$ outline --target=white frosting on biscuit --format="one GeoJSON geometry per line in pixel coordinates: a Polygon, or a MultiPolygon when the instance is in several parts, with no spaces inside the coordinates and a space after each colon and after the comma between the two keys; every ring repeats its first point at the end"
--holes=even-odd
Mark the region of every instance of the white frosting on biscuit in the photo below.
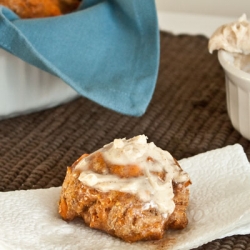
{"type": "Polygon", "coordinates": [[[75,168],[80,171],[79,180],[84,184],[99,190],[103,192],[107,192],[111,190],[116,190],[121,192],[125,192],[137,195],[139,199],[146,203],[150,206],[157,207],[160,212],[166,216],[174,211],[175,205],[173,199],[174,196],[172,182],[183,183],[189,180],[188,174],[181,170],[169,152],[162,150],[153,143],[147,143],[147,137],[144,135],[140,135],[128,140],[124,139],[116,139],[111,143],[104,146],[104,147],[79,161],[75,168]],[[90,170],[88,166],[92,156],[97,152],[101,152],[103,158],[108,164],[126,166],[128,167],[132,165],[139,166],[143,173],[141,176],[128,178],[120,178],[119,176],[106,173],[107,174],[99,174],[90,170]],[[162,172],[163,170],[166,174],[164,180],[160,179],[157,175],[151,172],[162,172]]]}

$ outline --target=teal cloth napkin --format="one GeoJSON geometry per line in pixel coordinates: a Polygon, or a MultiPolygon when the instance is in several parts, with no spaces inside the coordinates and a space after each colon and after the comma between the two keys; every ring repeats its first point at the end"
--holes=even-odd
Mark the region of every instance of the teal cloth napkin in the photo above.
{"type": "Polygon", "coordinates": [[[20,58],[26,62],[59,77],[83,96],[105,107],[124,114],[135,116],[139,116],[145,113],[153,94],[157,78],[159,63],[159,34],[155,4],[154,0],[84,0],[77,11],[66,15],[51,18],[21,19],[7,8],[0,6],[0,47],[20,58]]]}

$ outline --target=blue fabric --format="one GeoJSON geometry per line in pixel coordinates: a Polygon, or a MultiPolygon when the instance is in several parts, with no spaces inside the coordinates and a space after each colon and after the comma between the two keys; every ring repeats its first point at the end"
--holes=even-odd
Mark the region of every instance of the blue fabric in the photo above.
{"type": "Polygon", "coordinates": [[[127,115],[140,116],[145,112],[153,94],[157,77],[159,64],[159,35],[156,11],[154,0],[84,0],[77,12],[57,17],[34,19],[21,19],[7,8],[0,6],[0,47],[29,63],[59,77],[82,95],[105,107],[127,115]]]}

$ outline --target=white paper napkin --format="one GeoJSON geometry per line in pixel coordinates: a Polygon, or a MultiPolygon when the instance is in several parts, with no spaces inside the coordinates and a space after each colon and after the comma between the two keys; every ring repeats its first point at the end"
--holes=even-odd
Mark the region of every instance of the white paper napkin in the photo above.
{"type": "Polygon", "coordinates": [[[156,242],[142,242],[130,244],[108,235],[100,231],[88,228],[83,223],[81,219],[78,219],[69,223],[62,220],[58,214],[57,209],[57,205],[60,193],[60,188],[55,188],[35,190],[7,192],[0,193],[0,249],[22,249],[26,250],[47,249],[71,249],[69,250],[82,249],[86,250],[95,249],[160,249],[189,249],[197,247],[218,238],[236,234],[246,234],[250,233],[250,166],[242,147],[237,144],[232,146],[228,146],[224,148],[211,151],[186,159],[180,161],[181,166],[189,173],[193,183],[190,189],[191,194],[190,199],[190,205],[188,210],[189,224],[187,228],[181,231],[175,231],[167,232],[164,239],[156,242]]]}

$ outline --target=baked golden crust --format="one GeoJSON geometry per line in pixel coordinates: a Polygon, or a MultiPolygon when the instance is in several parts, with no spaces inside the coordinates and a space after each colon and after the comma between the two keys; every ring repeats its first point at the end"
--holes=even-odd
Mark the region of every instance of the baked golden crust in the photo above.
{"type": "MultiPolygon", "coordinates": [[[[75,167],[80,160],[88,155],[83,155],[80,159],[73,164],[72,167],[68,167],[66,176],[62,188],[59,204],[59,212],[64,220],[72,220],[76,217],[82,217],[84,221],[89,227],[102,230],[112,235],[120,238],[128,242],[133,242],[141,240],[157,240],[162,238],[165,230],[170,228],[175,229],[181,229],[185,228],[188,222],[186,214],[186,210],[189,199],[189,191],[187,187],[190,183],[190,181],[183,183],[173,183],[175,210],[169,217],[164,216],[154,207],[146,206],[136,195],[113,190],[106,192],[102,192],[91,187],[85,185],[78,179],[80,172],[75,167]]],[[[143,174],[138,166],[132,166],[131,169],[124,166],[111,165],[106,163],[100,153],[99,153],[90,158],[90,169],[97,173],[111,173],[122,178],[127,178],[140,176],[143,174]]],[[[165,178],[164,174],[155,172],[159,178],[165,178]]]]}
{"type": "Polygon", "coordinates": [[[24,18],[34,18],[49,17],[56,16],[68,13],[74,11],[79,6],[80,2],[79,0],[0,0],[0,4],[10,9],[18,15],[19,17],[24,18]]]}

